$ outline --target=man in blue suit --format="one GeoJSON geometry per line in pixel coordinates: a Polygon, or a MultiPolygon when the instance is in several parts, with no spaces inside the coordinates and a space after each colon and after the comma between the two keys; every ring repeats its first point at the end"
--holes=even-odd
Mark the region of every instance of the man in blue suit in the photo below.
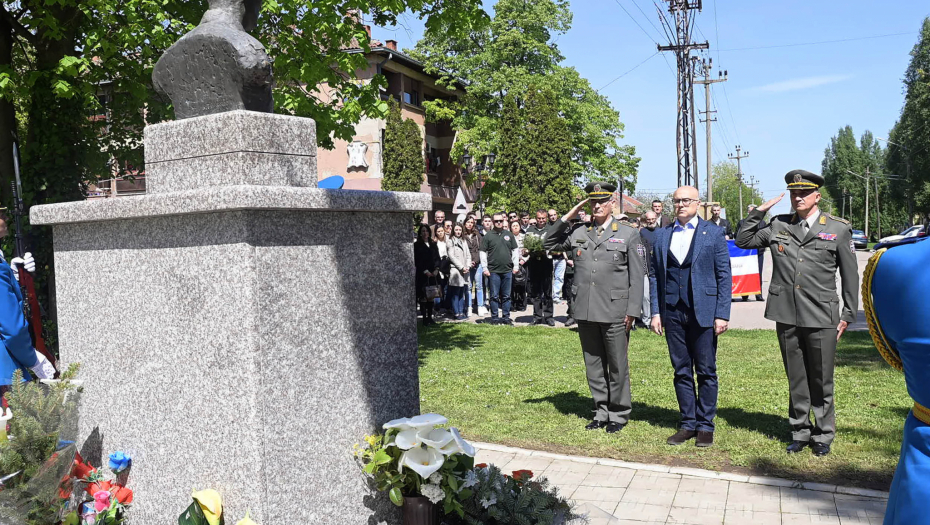
{"type": "Polygon", "coordinates": [[[728,249],[724,229],[698,217],[699,197],[697,188],[686,186],[677,189],[672,199],[677,219],[671,225],[657,230],[650,269],[650,283],[653,331],[661,336],[664,328],[674,373],[674,383],[681,416],[679,430],[666,441],[671,445],[680,445],[696,437],[696,447],[708,447],[713,444],[714,420],[716,413],[718,386],[716,370],[717,337],[727,330],[730,311],[732,280],[728,249]],[[696,393],[694,378],[696,372],[698,389],[696,393]]]}

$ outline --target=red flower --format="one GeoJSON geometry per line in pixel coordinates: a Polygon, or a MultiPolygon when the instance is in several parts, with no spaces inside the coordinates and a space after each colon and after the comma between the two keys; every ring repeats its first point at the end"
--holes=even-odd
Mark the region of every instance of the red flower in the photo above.
{"type": "Polygon", "coordinates": [[[127,488],[119,485],[112,484],[108,481],[98,481],[100,482],[90,483],[86,489],[87,493],[93,497],[97,493],[101,491],[107,491],[121,503],[125,505],[131,503],[133,500],[133,491],[127,488]]]}
{"type": "Polygon", "coordinates": [[[84,463],[80,455],[77,455],[74,461],[73,466],[71,473],[71,476],[78,479],[84,479],[90,474],[96,471],[96,469],[90,465],[84,463]]]}
{"type": "Polygon", "coordinates": [[[523,469],[524,470],[517,470],[512,472],[512,476],[516,481],[521,482],[531,479],[534,475],[532,471],[523,469]]]}
{"type": "Polygon", "coordinates": [[[484,463],[480,463],[475,465],[475,468],[487,468],[488,466],[488,464],[484,463]]]}

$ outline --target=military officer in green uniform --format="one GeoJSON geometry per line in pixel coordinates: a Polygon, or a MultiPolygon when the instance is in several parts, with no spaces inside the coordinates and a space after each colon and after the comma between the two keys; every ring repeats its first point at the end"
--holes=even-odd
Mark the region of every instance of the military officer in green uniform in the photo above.
{"type": "Polygon", "coordinates": [[[824,183],[824,177],[802,170],[793,170],[785,176],[794,213],[775,217],[768,226],[759,228],[765,213],[781,200],[784,194],[763,204],[751,212],[736,235],[736,245],[745,249],[770,249],[773,262],[773,271],[765,317],[776,322],[776,329],[790,390],[789,421],[792,427],[792,441],[787,448],[787,453],[797,453],[810,444],[815,456],[827,456],[835,436],[834,386],[834,362],[837,342],[851,322],[855,320],[858,307],[858,268],[850,225],[847,221],[822,212],[818,207],[821,196],[819,189],[824,183]],[[843,304],[841,313],[836,288],[836,270],[840,272],[843,304]]]}
{"type": "Polygon", "coordinates": [[[588,431],[603,428],[609,433],[619,432],[630,420],[631,400],[628,355],[628,335],[635,319],[640,318],[644,291],[644,266],[645,250],[637,230],[612,218],[615,186],[607,183],[591,183],[586,188],[589,198],[581,202],[554,224],[544,243],[546,249],[571,253],[574,264],[574,282],[571,288],[573,318],[577,321],[589,387],[594,401],[594,418],[586,427],[588,431]],[[571,222],[589,200],[593,209],[592,223],[572,226],[571,222]]]}

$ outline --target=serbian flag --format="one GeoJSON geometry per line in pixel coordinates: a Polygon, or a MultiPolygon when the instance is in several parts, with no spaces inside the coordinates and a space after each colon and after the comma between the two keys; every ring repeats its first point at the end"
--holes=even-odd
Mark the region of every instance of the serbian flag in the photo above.
{"type": "Polygon", "coordinates": [[[742,249],[736,246],[735,241],[731,240],[728,243],[732,277],[732,297],[752,296],[761,294],[761,286],[760,271],[758,263],[758,251],[754,249],[742,249]]]}

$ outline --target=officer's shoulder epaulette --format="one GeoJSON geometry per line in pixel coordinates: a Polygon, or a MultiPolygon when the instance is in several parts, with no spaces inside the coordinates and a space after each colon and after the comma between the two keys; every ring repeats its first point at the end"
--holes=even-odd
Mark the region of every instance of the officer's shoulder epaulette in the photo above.
{"type": "Polygon", "coordinates": [[[633,223],[625,220],[621,220],[620,223],[622,225],[635,229],[636,227],[633,223]]]}
{"type": "Polygon", "coordinates": [[[851,225],[850,221],[846,220],[846,219],[829,214],[823,214],[825,215],[831,219],[836,221],[847,225],[851,225]]]}
{"type": "Polygon", "coordinates": [[[789,223],[791,222],[794,215],[795,214],[783,214],[775,217],[775,220],[776,219],[783,222],[789,223]]]}

